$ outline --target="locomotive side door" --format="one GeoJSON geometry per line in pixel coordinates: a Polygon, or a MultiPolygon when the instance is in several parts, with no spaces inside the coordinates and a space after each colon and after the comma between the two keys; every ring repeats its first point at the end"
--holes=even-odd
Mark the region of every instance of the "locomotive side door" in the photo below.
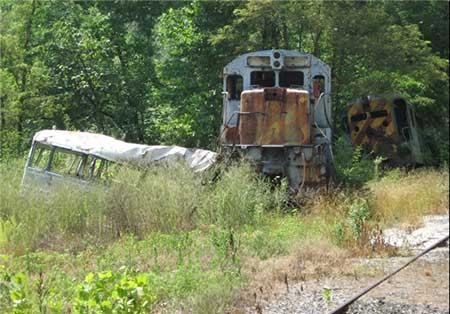
{"type": "Polygon", "coordinates": [[[414,111],[411,104],[409,102],[407,105],[408,110],[407,111],[410,130],[411,135],[410,144],[412,155],[413,162],[416,164],[422,164],[424,163],[423,156],[421,150],[421,142],[419,137],[415,115],[414,111]]]}

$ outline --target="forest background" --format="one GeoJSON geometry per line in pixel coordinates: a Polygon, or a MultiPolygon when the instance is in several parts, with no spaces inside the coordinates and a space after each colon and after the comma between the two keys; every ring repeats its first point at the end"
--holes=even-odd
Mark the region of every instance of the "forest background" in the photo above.
{"type": "Polygon", "coordinates": [[[47,128],[90,131],[107,134],[132,142],[151,144],[173,144],[214,149],[221,119],[222,101],[222,68],[239,54],[262,49],[291,49],[313,54],[332,66],[332,90],[336,137],[344,132],[339,118],[347,102],[361,95],[395,93],[401,94],[414,104],[428,163],[441,164],[448,162],[449,119],[448,115],[449,93],[449,1],[229,1],[225,2],[203,1],[24,1],[0,0],[0,7],[0,158],[4,160],[24,155],[35,132],[47,128]]]}

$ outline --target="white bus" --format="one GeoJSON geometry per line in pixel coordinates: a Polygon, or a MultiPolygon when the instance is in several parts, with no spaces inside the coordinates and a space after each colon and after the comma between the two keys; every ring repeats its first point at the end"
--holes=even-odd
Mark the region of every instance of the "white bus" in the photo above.
{"type": "Polygon", "coordinates": [[[43,130],[35,134],[25,167],[21,186],[28,187],[36,187],[42,190],[48,190],[49,186],[62,183],[73,183],[84,186],[93,181],[107,177],[109,168],[113,163],[126,164],[145,167],[163,161],[184,161],[188,167],[195,171],[203,171],[210,167],[216,160],[216,152],[200,149],[190,149],[178,146],[151,146],[124,142],[105,135],[92,133],[56,130],[43,130]]]}

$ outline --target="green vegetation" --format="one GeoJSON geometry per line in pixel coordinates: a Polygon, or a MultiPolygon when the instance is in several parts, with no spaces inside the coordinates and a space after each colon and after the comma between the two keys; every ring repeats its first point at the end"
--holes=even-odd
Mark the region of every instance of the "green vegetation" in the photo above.
{"type": "MultiPolygon", "coordinates": [[[[332,67],[332,93],[334,116],[338,117],[349,101],[362,95],[400,93],[415,105],[428,163],[438,164],[448,161],[448,86],[449,5],[447,1],[417,1],[413,2],[383,1],[227,1],[170,1],[130,1],[25,1],[1,0],[0,45],[1,49],[0,72],[0,129],[1,160],[24,154],[34,133],[45,128],[52,128],[100,132],[130,141],[149,144],[177,144],[182,146],[215,148],[222,108],[222,68],[239,54],[262,49],[291,49],[314,54],[332,67]]],[[[340,120],[336,118],[336,133],[342,132],[340,120]]]]}
{"type": "MultiPolygon", "coordinates": [[[[223,313],[230,309],[237,296],[256,280],[251,272],[264,272],[263,261],[287,257],[322,268],[314,268],[312,275],[317,276],[346,255],[330,253],[338,249],[344,250],[351,255],[383,253],[384,248],[371,240],[381,226],[398,222],[415,222],[423,214],[448,212],[448,171],[425,170],[403,173],[397,170],[385,173],[380,178],[366,182],[363,189],[336,188],[314,194],[302,207],[292,207],[284,181],[276,186],[258,176],[246,163],[231,165],[213,183],[207,174],[200,176],[182,167],[155,167],[144,172],[122,167],[107,185],[94,185],[88,190],[78,190],[71,186],[60,187],[51,194],[42,195],[19,189],[22,162],[1,163],[2,184],[0,243],[0,311],[8,313],[62,313],[141,313],[146,312],[169,313],[181,308],[191,313],[223,313]],[[399,201],[413,196],[415,201],[402,208],[399,201]]],[[[293,277],[303,278],[298,269],[282,270],[293,277]]]]}

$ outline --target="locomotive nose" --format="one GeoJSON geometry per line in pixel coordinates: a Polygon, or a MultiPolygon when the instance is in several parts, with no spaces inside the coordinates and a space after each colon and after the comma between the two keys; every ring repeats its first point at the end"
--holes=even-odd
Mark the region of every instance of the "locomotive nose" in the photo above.
{"type": "Polygon", "coordinates": [[[275,100],[280,101],[284,101],[286,89],[278,87],[274,87],[276,88],[264,88],[264,99],[267,101],[271,101],[275,100]]]}

